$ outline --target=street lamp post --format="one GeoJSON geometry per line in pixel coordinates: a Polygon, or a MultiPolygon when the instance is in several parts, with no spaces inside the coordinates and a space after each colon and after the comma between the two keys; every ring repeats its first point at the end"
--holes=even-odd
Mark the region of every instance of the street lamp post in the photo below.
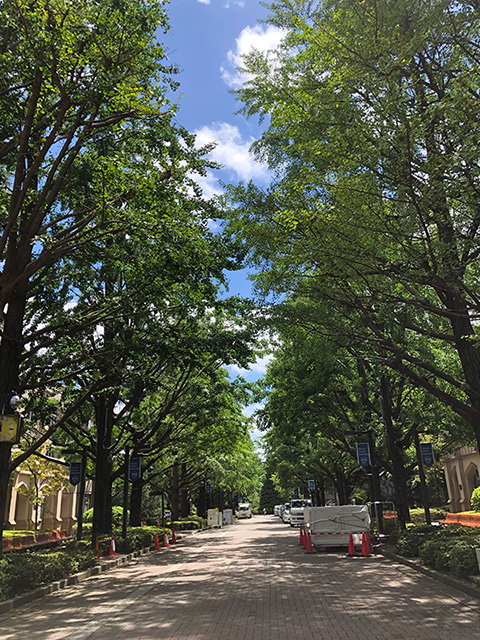
{"type": "Polygon", "coordinates": [[[383,522],[383,509],[381,499],[381,493],[380,482],[376,460],[375,446],[371,429],[363,429],[365,430],[348,431],[346,435],[363,436],[367,435],[368,444],[370,455],[371,485],[371,498],[377,523],[377,527],[379,536],[384,535],[383,522]]]}

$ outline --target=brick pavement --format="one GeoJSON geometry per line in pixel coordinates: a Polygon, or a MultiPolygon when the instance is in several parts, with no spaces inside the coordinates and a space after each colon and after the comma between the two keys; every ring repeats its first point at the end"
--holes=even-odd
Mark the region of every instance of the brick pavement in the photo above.
{"type": "Polygon", "coordinates": [[[155,640],[324,640],[429,639],[467,640],[480,639],[480,601],[383,557],[363,558],[346,558],[343,552],[305,554],[298,544],[298,533],[272,516],[258,516],[222,530],[206,532],[187,539],[184,543],[141,558],[132,563],[46,597],[0,618],[0,640],[15,640],[26,637],[30,640],[155,640]]]}

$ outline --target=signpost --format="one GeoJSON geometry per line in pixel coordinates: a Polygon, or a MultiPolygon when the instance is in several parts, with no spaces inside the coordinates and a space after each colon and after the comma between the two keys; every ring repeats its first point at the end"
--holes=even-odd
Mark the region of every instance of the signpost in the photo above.
{"type": "Polygon", "coordinates": [[[82,476],[82,462],[70,462],[70,471],[69,480],[72,485],[75,486],[79,484],[81,480],[82,476]]]}
{"type": "Polygon", "coordinates": [[[309,479],[311,480],[308,480],[308,488],[310,492],[314,492],[315,490],[315,481],[313,479],[309,479]]]}
{"type": "Polygon", "coordinates": [[[433,448],[431,443],[420,443],[418,433],[419,432],[415,431],[414,438],[419,476],[421,489],[422,498],[425,514],[425,520],[427,524],[431,525],[431,517],[429,503],[428,487],[427,486],[424,468],[426,466],[432,466],[434,459],[433,448]]]}
{"type": "Polygon", "coordinates": [[[357,443],[356,446],[357,456],[357,460],[360,465],[365,468],[371,465],[370,449],[368,443],[357,443]]]}
{"type": "Polygon", "coordinates": [[[427,467],[431,467],[435,461],[432,443],[427,442],[425,443],[419,443],[421,454],[423,464],[427,467]]]}
{"type": "Polygon", "coordinates": [[[131,482],[135,482],[141,478],[141,457],[131,457],[129,463],[129,478],[131,482]]]}

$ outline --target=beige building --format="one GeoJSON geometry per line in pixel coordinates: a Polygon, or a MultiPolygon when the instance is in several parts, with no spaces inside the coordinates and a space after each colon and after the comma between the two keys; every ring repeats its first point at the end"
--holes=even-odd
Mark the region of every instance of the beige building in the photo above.
{"type": "MultiPolygon", "coordinates": [[[[59,491],[46,497],[43,505],[39,506],[37,518],[37,528],[42,529],[66,531],[68,534],[72,533],[76,520],[79,489],[80,485],[74,486],[68,484],[59,491]]],[[[34,526],[36,516],[35,507],[19,489],[23,488],[26,492],[31,488],[34,481],[32,474],[26,470],[15,471],[12,475],[10,498],[6,516],[5,529],[22,530],[32,530],[34,526]]],[[[86,503],[84,507],[88,505],[92,484],[87,482],[86,493],[86,503]]],[[[40,490],[46,482],[40,480],[40,490]]]]}
{"type": "Polygon", "coordinates": [[[442,461],[443,462],[448,492],[449,497],[448,504],[451,512],[456,513],[471,510],[470,497],[474,489],[480,485],[480,456],[475,447],[462,447],[457,451],[444,457],[442,461]]]}

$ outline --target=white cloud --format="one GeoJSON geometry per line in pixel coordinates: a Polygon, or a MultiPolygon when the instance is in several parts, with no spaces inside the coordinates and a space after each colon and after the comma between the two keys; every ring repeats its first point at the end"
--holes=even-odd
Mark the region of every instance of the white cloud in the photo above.
{"type": "Polygon", "coordinates": [[[222,78],[227,85],[235,89],[240,88],[248,77],[238,71],[238,67],[242,67],[242,57],[249,54],[254,50],[265,53],[275,50],[279,45],[287,32],[283,29],[270,25],[263,27],[260,24],[253,27],[248,26],[242,30],[239,36],[236,40],[236,51],[230,50],[227,55],[227,64],[221,67],[221,74],[222,78]]]}
{"type": "Polygon", "coordinates": [[[266,373],[268,365],[274,358],[273,354],[267,354],[266,356],[259,358],[253,363],[249,363],[248,368],[242,368],[236,365],[229,365],[227,368],[232,374],[239,375],[246,377],[250,374],[256,374],[256,376],[263,375],[266,373]]]}
{"type": "Polygon", "coordinates": [[[245,406],[242,412],[244,416],[248,418],[252,416],[257,410],[263,407],[263,403],[256,403],[245,406]]]}
{"type": "Polygon", "coordinates": [[[201,187],[203,194],[206,199],[210,199],[214,196],[220,195],[223,192],[219,186],[217,179],[214,174],[209,170],[205,176],[195,175],[195,182],[201,187]]]}
{"type": "Polygon", "coordinates": [[[207,4],[206,5],[210,4],[210,0],[199,0],[197,1],[203,4],[207,4]]]}
{"type": "Polygon", "coordinates": [[[222,165],[223,168],[230,170],[236,173],[240,179],[247,181],[253,179],[267,180],[268,176],[268,171],[266,166],[257,162],[249,150],[254,139],[243,140],[238,127],[225,122],[218,122],[210,126],[205,126],[195,131],[198,146],[202,146],[216,141],[217,146],[208,156],[213,160],[222,165]]]}

